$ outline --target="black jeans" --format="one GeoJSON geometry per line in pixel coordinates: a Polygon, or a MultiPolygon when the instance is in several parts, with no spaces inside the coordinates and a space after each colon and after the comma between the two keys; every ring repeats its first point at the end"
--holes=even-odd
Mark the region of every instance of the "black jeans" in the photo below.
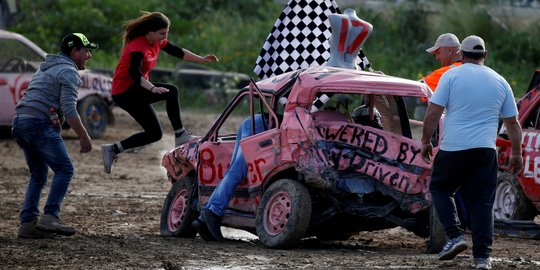
{"type": "Polygon", "coordinates": [[[113,99],[117,105],[126,111],[140,124],[144,131],[135,134],[121,141],[122,147],[128,149],[145,145],[155,142],[161,139],[163,135],[162,127],[151,104],[161,101],[166,101],[166,111],[171,124],[175,131],[183,127],[180,115],[180,107],[178,95],[178,88],[172,84],[158,83],[153,83],[156,86],[168,88],[169,92],[161,94],[155,94],[137,85],[133,85],[124,92],[117,95],[113,95],[113,99]]]}
{"type": "Polygon", "coordinates": [[[489,258],[493,241],[493,228],[494,224],[493,211],[493,206],[497,182],[497,158],[495,149],[487,148],[476,148],[460,151],[439,151],[435,157],[430,186],[433,203],[438,213],[439,218],[445,229],[446,234],[450,239],[463,234],[463,230],[459,221],[454,198],[454,194],[459,188],[468,204],[471,218],[471,225],[473,248],[473,257],[478,258],[489,258]]]}

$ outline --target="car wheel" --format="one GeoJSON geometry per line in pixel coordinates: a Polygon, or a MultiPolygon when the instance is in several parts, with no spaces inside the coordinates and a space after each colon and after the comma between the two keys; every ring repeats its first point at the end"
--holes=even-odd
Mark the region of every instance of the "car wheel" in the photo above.
{"type": "Polygon", "coordinates": [[[98,139],[103,137],[105,133],[107,126],[108,113],[107,109],[105,105],[99,97],[95,96],[88,96],[79,102],[78,110],[82,123],[86,129],[90,137],[94,139],[98,139]]]}
{"type": "Polygon", "coordinates": [[[533,220],[537,213],[535,208],[524,193],[516,177],[507,172],[499,173],[494,205],[494,215],[496,219],[509,220],[533,220]]]}
{"type": "Polygon", "coordinates": [[[272,184],[264,193],[258,208],[256,231],[261,243],[268,247],[284,249],[294,247],[305,234],[307,230],[311,216],[311,198],[306,187],[297,181],[289,179],[281,179],[272,184]]]}
{"type": "Polygon", "coordinates": [[[442,224],[439,220],[437,212],[434,206],[431,205],[429,215],[429,233],[430,231],[429,237],[427,241],[427,253],[431,254],[435,254],[440,252],[446,243],[448,239],[445,233],[444,228],[442,224]]]}
{"type": "Polygon", "coordinates": [[[186,176],[183,177],[173,184],[164,202],[161,215],[160,226],[160,234],[163,236],[182,237],[187,238],[192,238],[196,236],[196,230],[190,225],[197,217],[199,213],[192,208],[191,203],[191,199],[193,184],[193,178],[186,176]]]}

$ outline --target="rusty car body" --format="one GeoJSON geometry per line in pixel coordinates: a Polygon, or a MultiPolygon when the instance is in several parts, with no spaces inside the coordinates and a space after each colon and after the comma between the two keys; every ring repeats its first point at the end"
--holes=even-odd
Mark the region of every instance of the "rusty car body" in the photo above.
{"type": "MultiPolygon", "coordinates": [[[[196,233],[190,226],[227,170],[235,144],[236,130],[240,120],[257,112],[266,115],[276,124],[264,132],[242,139],[241,145],[248,168],[248,175],[235,192],[222,223],[226,226],[247,230],[257,235],[264,245],[274,248],[287,248],[295,245],[301,238],[313,235],[321,239],[347,239],[356,232],[378,230],[400,226],[428,239],[428,251],[437,252],[444,244],[446,239],[432,209],[428,189],[431,166],[420,157],[420,140],[423,115],[416,104],[425,104],[431,95],[430,89],[422,83],[400,78],[362,71],[334,67],[322,66],[287,73],[251,84],[238,93],[204,136],[169,151],[163,158],[162,162],[173,185],[164,203],[161,220],[161,235],[194,237],[196,233]],[[351,110],[363,105],[371,121],[378,112],[382,127],[352,121],[351,110]],[[321,107],[314,107],[319,100],[321,107]]],[[[432,139],[436,152],[439,138],[437,132],[432,139]]]]}
{"type": "Polygon", "coordinates": [[[497,143],[499,149],[498,158],[500,171],[499,176],[494,209],[494,214],[497,219],[506,220],[533,220],[540,212],[540,70],[537,70],[534,74],[528,90],[524,96],[517,101],[519,116],[519,121],[523,130],[523,151],[524,169],[519,175],[513,175],[508,171],[507,167],[511,152],[511,146],[503,128],[497,143]]]}

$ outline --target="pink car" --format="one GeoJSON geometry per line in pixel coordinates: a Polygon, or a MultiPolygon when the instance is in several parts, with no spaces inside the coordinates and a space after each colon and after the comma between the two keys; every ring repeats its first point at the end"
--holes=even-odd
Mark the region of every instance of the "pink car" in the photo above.
{"type": "MultiPolygon", "coordinates": [[[[46,53],[30,40],[19,34],[2,30],[0,30],[0,127],[5,126],[10,126],[15,112],[15,107],[23,95],[28,86],[33,75],[45,58],[46,53]]],[[[111,94],[111,87],[112,79],[110,76],[90,70],[85,70],[80,72],[83,83],[79,90],[78,105],[78,111],[83,124],[92,138],[99,138],[103,136],[108,125],[114,122],[112,111],[114,104],[111,94]]]]}
{"type": "MultiPolygon", "coordinates": [[[[318,67],[284,74],[255,83],[241,90],[202,138],[192,141],[172,150],[165,155],[162,162],[173,185],[164,203],[161,219],[161,235],[193,238],[196,234],[191,225],[228,169],[235,142],[236,130],[244,117],[258,113],[268,115],[278,126],[270,126],[266,131],[243,139],[241,145],[248,167],[248,175],[236,190],[221,223],[225,226],[247,230],[257,235],[261,243],[272,248],[291,248],[303,237],[314,236],[321,239],[349,239],[355,232],[378,230],[401,226],[421,237],[429,237],[428,252],[439,252],[446,239],[431,207],[428,185],[431,168],[420,156],[422,120],[431,92],[426,85],[410,80],[355,70],[332,67],[318,67]]],[[[432,142],[437,145],[439,138],[435,135],[432,142]]]]}

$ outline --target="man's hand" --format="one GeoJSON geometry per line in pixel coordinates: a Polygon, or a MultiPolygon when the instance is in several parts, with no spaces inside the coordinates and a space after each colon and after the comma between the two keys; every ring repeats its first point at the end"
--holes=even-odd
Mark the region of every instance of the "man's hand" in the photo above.
{"type": "Polygon", "coordinates": [[[92,147],[91,140],[89,136],[81,136],[79,140],[80,140],[80,153],[86,153],[91,151],[92,147]]]}
{"type": "Polygon", "coordinates": [[[421,155],[424,161],[429,164],[431,163],[431,156],[433,155],[432,150],[433,147],[432,147],[431,143],[427,143],[429,144],[423,144],[421,148],[421,155]]]}
{"type": "Polygon", "coordinates": [[[521,126],[518,120],[517,116],[507,118],[503,118],[503,121],[506,128],[507,134],[510,140],[511,144],[512,154],[510,158],[509,163],[508,169],[512,174],[516,174],[520,173],[523,167],[522,152],[522,131],[521,126]]]}
{"type": "Polygon", "coordinates": [[[429,164],[431,163],[431,157],[434,153],[432,151],[433,147],[431,143],[432,135],[439,124],[439,121],[444,110],[444,107],[430,102],[429,104],[424,118],[422,130],[422,136],[421,140],[422,144],[421,151],[421,155],[424,161],[429,164]]]}
{"type": "Polygon", "coordinates": [[[523,168],[523,163],[522,156],[520,155],[514,155],[510,157],[508,169],[513,174],[519,174],[523,168]]]}
{"type": "Polygon", "coordinates": [[[79,137],[80,145],[80,153],[86,153],[90,151],[91,151],[92,147],[91,143],[91,139],[85,128],[82,123],[78,115],[71,117],[67,117],[66,120],[70,127],[76,132],[79,137]]]}

